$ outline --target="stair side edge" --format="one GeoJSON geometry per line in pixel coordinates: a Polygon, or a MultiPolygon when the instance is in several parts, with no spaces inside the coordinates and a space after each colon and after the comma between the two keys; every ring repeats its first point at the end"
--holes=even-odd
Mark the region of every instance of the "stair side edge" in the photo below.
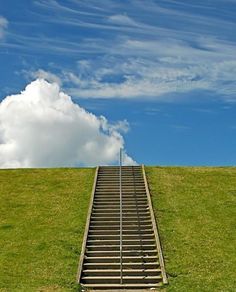
{"type": "Polygon", "coordinates": [[[142,170],[145,186],[146,191],[150,210],[151,219],[154,231],[155,238],[157,246],[159,261],[162,273],[163,280],[163,284],[168,284],[168,281],[165,269],[164,260],[160,239],[158,228],[156,220],[153,209],[151,197],[147,180],[146,176],[145,169],[144,165],[142,165],[142,170]]]}
{"type": "Polygon", "coordinates": [[[86,222],[83,239],[82,247],[80,255],[79,265],[78,266],[78,270],[76,278],[77,283],[81,283],[80,282],[83,266],[84,258],[85,254],[86,246],[88,235],[90,223],[92,211],[94,198],[95,194],[96,187],[98,174],[99,167],[96,167],[92,191],[88,210],[86,222]]]}

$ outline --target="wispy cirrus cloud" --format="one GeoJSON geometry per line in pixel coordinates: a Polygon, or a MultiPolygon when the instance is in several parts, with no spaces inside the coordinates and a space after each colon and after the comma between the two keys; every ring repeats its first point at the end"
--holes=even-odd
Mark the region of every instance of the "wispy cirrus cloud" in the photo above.
{"type": "Polygon", "coordinates": [[[27,78],[32,79],[43,79],[48,81],[49,82],[55,83],[59,85],[63,84],[62,83],[61,79],[57,75],[50,72],[46,71],[42,69],[39,69],[35,71],[28,71],[24,70],[20,73],[23,73],[27,78]]]}
{"type": "Polygon", "coordinates": [[[150,0],[142,1],[128,1],[128,5],[119,1],[105,0],[98,4],[95,0],[85,1],[68,0],[63,2],[53,0],[36,0],[33,14],[42,22],[58,30],[62,25],[64,30],[55,38],[45,35],[37,35],[25,36],[10,32],[9,36],[13,40],[0,45],[3,46],[23,50],[70,57],[77,60],[72,66],[64,66],[59,72],[45,67],[30,69],[34,77],[41,76],[51,81],[53,79],[64,86],[73,97],[82,98],[154,98],[165,101],[165,95],[183,93],[198,90],[212,91],[231,101],[235,99],[236,81],[235,67],[236,61],[236,39],[233,32],[236,28],[235,13],[233,9],[235,2],[230,1],[224,6],[222,0],[213,4],[202,1],[190,1],[186,2],[178,1],[154,1],[150,0]],[[66,28],[73,28],[73,34],[67,32],[66,28]]]}
{"type": "Polygon", "coordinates": [[[68,90],[72,96],[79,98],[149,98],[161,100],[166,100],[166,94],[173,94],[184,93],[196,90],[200,90],[215,91],[223,97],[231,101],[235,99],[236,79],[236,59],[234,54],[235,48],[233,44],[225,42],[224,44],[215,40],[209,40],[202,38],[196,41],[194,46],[182,41],[174,41],[160,40],[158,44],[154,41],[146,42],[138,40],[125,40],[115,48],[110,49],[119,51],[120,55],[113,53],[111,57],[106,57],[97,58],[95,63],[90,59],[77,61],[77,68],[73,71],[62,69],[58,76],[63,84],[68,90]],[[137,55],[132,54],[135,50],[137,55]]]}
{"type": "Polygon", "coordinates": [[[1,16],[0,17],[0,40],[4,38],[5,36],[6,30],[8,26],[8,21],[5,17],[1,16]]]}

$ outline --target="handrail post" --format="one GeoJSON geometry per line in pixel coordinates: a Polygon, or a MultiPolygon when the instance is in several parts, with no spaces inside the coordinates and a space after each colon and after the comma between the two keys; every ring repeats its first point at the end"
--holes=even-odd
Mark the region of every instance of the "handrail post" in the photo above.
{"type": "Polygon", "coordinates": [[[123,284],[123,261],[122,256],[123,251],[122,248],[122,227],[123,229],[122,222],[123,218],[122,201],[122,149],[120,149],[120,165],[119,169],[120,187],[120,284],[123,284]]]}

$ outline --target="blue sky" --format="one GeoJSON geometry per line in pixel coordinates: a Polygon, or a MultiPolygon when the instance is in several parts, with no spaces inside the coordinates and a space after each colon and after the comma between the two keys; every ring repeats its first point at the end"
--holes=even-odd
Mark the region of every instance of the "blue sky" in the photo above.
{"type": "Polygon", "coordinates": [[[0,2],[0,101],[7,96],[21,92],[29,82],[41,77],[51,82],[57,82],[63,91],[72,97],[73,101],[97,116],[104,115],[110,123],[125,120],[129,123],[129,130],[123,133],[126,152],[138,163],[157,165],[236,165],[236,0],[185,1],[171,0],[156,1],[148,0],[120,1],[104,0],[100,1],[90,0],[83,1],[73,0],[9,0],[0,2]]]}

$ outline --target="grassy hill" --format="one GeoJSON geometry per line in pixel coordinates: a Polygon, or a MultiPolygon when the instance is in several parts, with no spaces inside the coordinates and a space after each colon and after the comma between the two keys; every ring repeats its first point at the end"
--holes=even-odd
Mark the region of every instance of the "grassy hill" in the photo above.
{"type": "Polygon", "coordinates": [[[31,170],[0,170],[0,177],[0,291],[71,291],[76,290],[75,281],[77,270],[81,244],[86,220],[87,212],[93,181],[94,173],[95,169],[49,169],[31,170]]]}
{"type": "Polygon", "coordinates": [[[236,244],[236,168],[184,168],[180,167],[174,168],[156,167],[154,168],[148,167],[147,172],[155,210],[158,220],[166,265],[166,268],[170,284],[167,291],[176,291],[180,292],[199,291],[213,292],[217,291],[236,291],[236,254],[235,250],[236,244]]]}
{"type": "MultiPolygon", "coordinates": [[[[25,170],[0,170],[0,291],[76,291],[75,279],[85,223],[95,169],[27,169],[25,170]]],[[[236,203],[236,168],[196,168],[146,167],[155,211],[157,216],[166,264],[166,268],[170,283],[166,291],[235,291],[236,284],[235,280],[236,262],[235,248],[236,242],[236,203]]]]}

